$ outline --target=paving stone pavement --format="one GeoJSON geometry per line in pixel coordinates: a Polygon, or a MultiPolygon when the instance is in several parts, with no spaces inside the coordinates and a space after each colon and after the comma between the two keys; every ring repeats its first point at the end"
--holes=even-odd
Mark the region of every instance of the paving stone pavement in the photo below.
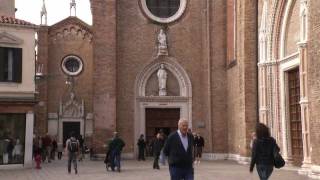
{"type": "MultiPolygon", "coordinates": [[[[115,180],[169,180],[170,178],[167,166],[161,166],[161,170],[152,170],[152,160],[144,161],[124,160],[122,163],[122,173],[106,171],[105,167],[102,161],[88,161],[88,160],[78,163],[78,168],[79,172],[76,176],[72,170],[72,174],[68,174],[66,168],[66,160],[57,160],[52,163],[44,163],[41,170],[33,169],[14,169],[0,170],[0,180],[106,180],[110,179],[115,180]]],[[[248,170],[248,165],[239,165],[238,163],[231,161],[202,161],[200,165],[195,165],[195,180],[259,180],[256,171],[251,175],[248,170]]],[[[296,171],[290,170],[275,170],[270,180],[311,180],[304,176],[299,175],[296,171]]]]}

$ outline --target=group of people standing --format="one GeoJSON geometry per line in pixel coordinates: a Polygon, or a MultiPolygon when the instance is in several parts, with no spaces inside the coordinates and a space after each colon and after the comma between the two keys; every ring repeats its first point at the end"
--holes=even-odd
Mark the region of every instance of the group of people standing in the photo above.
{"type": "Polygon", "coordinates": [[[71,132],[68,139],[67,139],[64,147],[63,143],[58,143],[55,137],[51,137],[48,133],[43,137],[39,136],[35,137],[33,141],[33,157],[36,163],[36,167],[37,169],[41,169],[41,165],[40,167],[41,162],[46,162],[50,163],[53,159],[54,161],[57,153],[57,155],[58,160],[62,160],[63,151],[67,157],[68,161],[68,172],[71,173],[71,163],[73,163],[76,175],[78,173],[77,166],[77,160],[81,161],[84,157],[84,140],[82,136],[76,136],[74,132],[71,132]]]}
{"type": "Polygon", "coordinates": [[[62,148],[61,150],[62,144],[61,146],[60,144],[58,149],[58,144],[56,140],[56,138],[52,137],[48,134],[47,133],[44,137],[38,136],[34,138],[33,143],[33,157],[40,156],[42,162],[50,162],[55,159],[55,156],[56,152],[62,152],[62,148]]]}
{"type": "Polygon", "coordinates": [[[21,143],[19,138],[15,139],[9,136],[10,135],[5,135],[4,137],[0,137],[0,164],[4,164],[21,163],[23,160],[23,146],[21,143]]]}

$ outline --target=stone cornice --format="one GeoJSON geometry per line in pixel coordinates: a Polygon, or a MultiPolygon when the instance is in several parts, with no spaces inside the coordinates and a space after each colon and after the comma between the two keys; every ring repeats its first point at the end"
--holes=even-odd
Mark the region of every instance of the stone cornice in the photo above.
{"type": "Polygon", "coordinates": [[[189,99],[189,97],[173,96],[148,96],[144,97],[141,96],[137,97],[137,100],[141,102],[184,102],[188,101],[191,97],[189,99]]]}
{"type": "Polygon", "coordinates": [[[297,53],[294,53],[279,60],[280,64],[282,64],[294,59],[299,57],[299,52],[295,52],[297,53]]]}

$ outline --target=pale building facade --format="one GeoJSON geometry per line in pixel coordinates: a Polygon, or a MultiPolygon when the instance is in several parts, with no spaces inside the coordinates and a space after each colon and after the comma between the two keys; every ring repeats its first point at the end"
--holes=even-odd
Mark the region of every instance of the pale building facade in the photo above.
{"type": "Polygon", "coordinates": [[[21,20],[15,18],[15,14],[14,1],[6,1],[2,0],[0,6],[0,90],[0,168],[6,166],[19,166],[30,167],[32,164],[32,147],[34,120],[35,88],[35,83],[34,79],[35,75],[35,37],[37,26],[28,22],[21,20]]]}

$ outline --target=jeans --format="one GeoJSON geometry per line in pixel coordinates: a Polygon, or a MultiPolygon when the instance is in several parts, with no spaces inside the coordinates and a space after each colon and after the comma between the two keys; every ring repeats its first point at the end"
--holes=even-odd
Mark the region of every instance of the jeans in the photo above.
{"type": "Polygon", "coordinates": [[[75,171],[76,174],[77,172],[77,156],[75,152],[69,152],[68,155],[68,171],[70,174],[71,170],[71,163],[72,161],[75,171]]]}
{"type": "Polygon", "coordinates": [[[111,154],[111,168],[113,171],[116,166],[118,169],[118,171],[120,171],[121,165],[120,160],[121,162],[121,158],[120,154],[122,153],[116,151],[112,151],[111,154]]]}
{"type": "Polygon", "coordinates": [[[184,168],[173,166],[169,166],[169,173],[170,171],[171,180],[194,180],[194,171],[193,167],[188,167],[184,168]]]}
{"type": "Polygon", "coordinates": [[[166,157],[161,149],[160,155],[160,159],[159,159],[161,164],[164,166],[166,165],[166,157]]]}
{"type": "Polygon", "coordinates": [[[260,180],[268,180],[268,179],[272,173],[273,171],[273,165],[264,165],[260,164],[262,165],[256,165],[256,167],[258,174],[260,178],[260,180]]]}

